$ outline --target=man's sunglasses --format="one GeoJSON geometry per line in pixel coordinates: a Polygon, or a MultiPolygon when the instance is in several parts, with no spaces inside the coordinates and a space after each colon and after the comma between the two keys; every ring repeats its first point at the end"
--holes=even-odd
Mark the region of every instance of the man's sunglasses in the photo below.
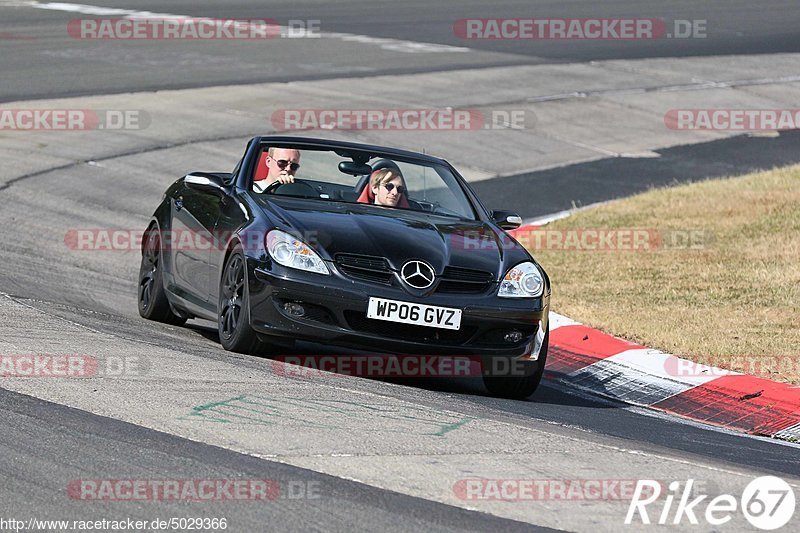
{"type": "Polygon", "coordinates": [[[385,189],[390,192],[396,187],[397,189],[398,194],[404,194],[406,190],[404,186],[395,186],[393,183],[388,183],[384,184],[385,189]]]}
{"type": "Polygon", "coordinates": [[[278,167],[282,170],[284,170],[291,162],[290,169],[292,171],[296,171],[299,169],[300,165],[299,163],[281,159],[279,160],[275,160],[278,167]]]}

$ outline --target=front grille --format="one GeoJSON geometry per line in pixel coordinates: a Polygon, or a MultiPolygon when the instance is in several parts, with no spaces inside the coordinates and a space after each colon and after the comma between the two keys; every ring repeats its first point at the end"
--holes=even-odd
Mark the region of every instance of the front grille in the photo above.
{"type": "Polygon", "coordinates": [[[349,254],[337,254],[336,257],[337,264],[350,267],[367,269],[372,270],[388,271],[389,267],[384,257],[349,254]]]}
{"type": "Polygon", "coordinates": [[[451,330],[391,322],[367,318],[364,313],[353,311],[345,311],[345,319],[353,330],[376,335],[383,337],[416,342],[429,342],[448,345],[459,345],[467,342],[475,333],[477,328],[473,326],[462,326],[460,330],[451,330]]]}
{"type": "Polygon", "coordinates": [[[493,282],[493,277],[492,273],[484,271],[447,266],[444,271],[439,284],[437,288],[437,292],[450,293],[482,293],[486,291],[493,282]]]}
{"type": "MultiPolygon", "coordinates": [[[[386,259],[382,257],[351,254],[336,254],[335,260],[340,271],[348,277],[358,280],[391,285],[393,274],[386,259]]],[[[435,292],[446,293],[477,294],[486,292],[494,282],[493,274],[489,272],[458,267],[447,266],[441,277],[435,292]]]]}
{"type": "Polygon", "coordinates": [[[339,270],[345,275],[351,278],[359,280],[385,284],[391,284],[392,273],[386,260],[380,257],[350,254],[336,254],[335,259],[339,270]]]}

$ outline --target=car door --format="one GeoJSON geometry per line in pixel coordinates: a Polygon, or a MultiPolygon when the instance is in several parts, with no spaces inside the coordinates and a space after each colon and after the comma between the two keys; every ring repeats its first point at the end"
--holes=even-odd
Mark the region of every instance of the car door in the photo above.
{"type": "Polygon", "coordinates": [[[209,286],[212,274],[211,253],[214,240],[212,233],[219,215],[219,208],[221,201],[219,194],[213,191],[189,187],[184,184],[173,198],[171,209],[173,232],[171,236],[172,241],[170,247],[176,292],[181,297],[194,304],[209,309],[209,286]]]}

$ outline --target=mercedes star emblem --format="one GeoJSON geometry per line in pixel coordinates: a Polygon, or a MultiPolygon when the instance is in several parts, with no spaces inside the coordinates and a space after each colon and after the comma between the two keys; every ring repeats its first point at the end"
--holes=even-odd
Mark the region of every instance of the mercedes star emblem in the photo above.
{"type": "Polygon", "coordinates": [[[435,279],[435,273],[433,267],[427,263],[419,260],[412,260],[404,264],[401,270],[401,278],[410,286],[417,289],[425,289],[431,286],[435,279]]]}

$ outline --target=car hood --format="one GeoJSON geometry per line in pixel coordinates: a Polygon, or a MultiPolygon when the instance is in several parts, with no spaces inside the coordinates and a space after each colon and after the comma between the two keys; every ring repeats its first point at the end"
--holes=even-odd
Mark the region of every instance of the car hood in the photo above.
{"type": "Polygon", "coordinates": [[[415,211],[337,202],[315,202],[312,208],[306,200],[274,198],[259,201],[264,211],[277,220],[277,227],[291,232],[302,239],[327,259],[332,259],[338,254],[355,254],[382,257],[387,259],[392,269],[399,270],[408,260],[419,259],[429,262],[438,275],[447,266],[474,269],[491,272],[496,279],[504,275],[507,269],[520,261],[529,260],[529,256],[519,244],[499,229],[480,221],[467,221],[415,211]]]}

